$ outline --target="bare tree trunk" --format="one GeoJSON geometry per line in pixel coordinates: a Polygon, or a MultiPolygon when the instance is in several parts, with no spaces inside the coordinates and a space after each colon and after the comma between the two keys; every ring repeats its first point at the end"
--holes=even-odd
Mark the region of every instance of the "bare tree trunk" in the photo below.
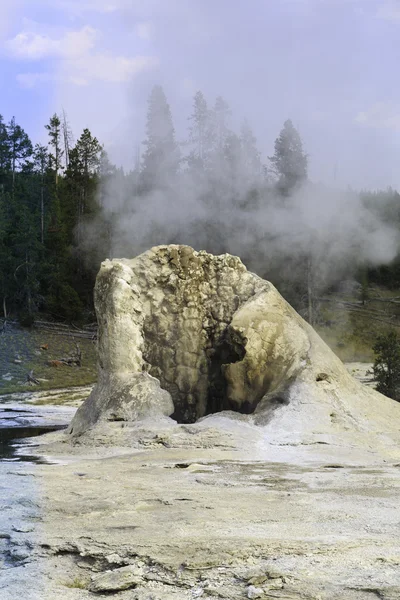
{"type": "Polygon", "coordinates": [[[40,383],[38,379],[34,377],[34,372],[32,369],[26,376],[26,382],[30,385],[39,385],[40,383]]]}
{"type": "Polygon", "coordinates": [[[81,237],[81,228],[82,220],[84,196],[84,191],[82,187],[81,187],[79,191],[77,210],[77,233],[78,251],[80,251],[81,237]]]}
{"type": "Polygon", "coordinates": [[[63,108],[63,116],[62,129],[64,144],[64,149],[65,165],[67,169],[69,165],[70,148],[73,142],[72,133],[70,128],[65,110],[63,108]]]}
{"type": "Polygon", "coordinates": [[[77,242],[77,250],[79,258],[77,268],[79,274],[82,275],[82,250],[81,246],[82,240],[82,225],[83,219],[82,219],[84,212],[85,195],[85,191],[83,187],[81,187],[79,193],[78,205],[77,210],[78,215],[77,216],[77,226],[76,230],[77,242]]]}
{"type": "Polygon", "coordinates": [[[7,326],[7,313],[6,302],[6,298],[4,295],[3,300],[3,307],[4,321],[1,330],[1,331],[3,334],[6,330],[7,326]]]}
{"type": "Polygon", "coordinates": [[[44,192],[43,185],[42,183],[41,190],[41,240],[42,246],[44,243],[44,192]]]}
{"type": "Polygon", "coordinates": [[[312,327],[314,323],[313,304],[313,288],[312,265],[312,259],[310,254],[307,260],[307,287],[308,309],[308,322],[312,327]]]}
{"type": "Polygon", "coordinates": [[[31,315],[32,313],[32,299],[30,283],[29,278],[29,257],[27,252],[26,254],[26,278],[27,292],[27,296],[28,314],[31,315]]]}
{"type": "Polygon", "coordinates": [[[15,181],[16,175],[15,177],[16,163],[15,158],[13,155],[12,162],[12,197],[14,200],[15,194],[15,181]]]}

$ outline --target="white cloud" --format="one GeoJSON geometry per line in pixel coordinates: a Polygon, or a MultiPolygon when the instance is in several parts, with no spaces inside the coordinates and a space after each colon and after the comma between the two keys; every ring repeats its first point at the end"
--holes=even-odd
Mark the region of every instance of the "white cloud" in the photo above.
{"type": "Polygon", "coordinates": [[[5,45],[9,55],[15,58],[36,60],[47,56],[59,53],[60,49],[60,40],[53,40],[47,37],[30,33],[21,32],[12,39],[7,41],[5,45]]]}
{"type": "Polygon", "coordinates": [[[46,58],[65,58],[70,59],[77,58],[89,52],[95,45],[99,34],[96,30],[89,26],[85,26],[81,30],[75,31],[68,31],[60,38],[53,38],[48,35],[29,31],[22,31],[13,38],[7,41],[5,46],[10,56],[17,59],[28,60],[38,60],[46,58]]]}
{"type": "MultiPolygon", "coordinates": [[[[50,34],[33,22],[25,22],[25,29],[13,38],[6,42],[6,50],[13,59],[39,62],[44,59],[56,59],[54,74],[36,72],[32,73],[21,72],[16,78],[21,87],[31,89],[37,85],[51,79],[55,81],[66,81],[77,86],[84,86],[93,81],[99,81],[111,83],[121,83],[128,82],[137,75],[158,65],[158,60],[151,56],[122,56],[103,51],[100,46],[103,37],[99,31],[87,25],[79,30],[65,31],[57,36],[53,30],[50,34]]],[[[150,35],[149,23],[142,23],[141,36],[150,35]]]]}
{"type": "Polygon", "coordinates": [[[384,102],[380,102],[375,104],[365,111],[359,112],[356,116],[354,120],[358,124],[373,128],[384,129],[391,129],[396,131],[400,131],[400,108],[384,102]]]}
{"type": "Polygon", "coordinates": [[[138,56],[131,58],[120,56],[115,56],[104,54],[86,55],[78,59],[64,61],[57,72],[52,74],[47,72],[19,73],[16,78],[20,86],[26,89],[32,89],[43,83],[51,81],[58,83],[69,83],[75,86],[86,86],[94,82],[100,82],[118,84],[126,83],[130,81],[141,73],[152,69],[158,66],[159,62],[157,58],[148,56],[138,56]]]}
{"type": "Polygon", "coordinates": [[[79,31],[72,31],[67,33],[63,41],[63,55],[67,58],[78,58],[88,53],[91,49],[95,47],[97,41],[100,37],[100,32],[89,26],[86,26],[79,31]]]}
{"type": "Polygon", "coordinates": [[[380,5],[376,13],[377,17],[386,20],[397,23],[400,23],[400,0],[387,0],[380,5]]]}
{"type": "Polygon", "coordinates": [[[141,22],[136,25],[135,30],[136,35],[141,39],[147,41],[151,41],[149,40],[153,39],[154,33],[154,28],[153,24],[149,21],[145,21],[147,22],[141,22]]]}
{"type": "Polygon", "coordinates": [[[137,75],[158,65],[158,61],[155,57],[141,56],[130,58],[119,56],[115,56],[104,54],[94,54],[85,56],[75,61],[69,61],[65,63],[64,70],[64,78],[77,85],[86,85],[92,81],[100,81],[112,83],[121,83],[128,82],[137,75]]]}

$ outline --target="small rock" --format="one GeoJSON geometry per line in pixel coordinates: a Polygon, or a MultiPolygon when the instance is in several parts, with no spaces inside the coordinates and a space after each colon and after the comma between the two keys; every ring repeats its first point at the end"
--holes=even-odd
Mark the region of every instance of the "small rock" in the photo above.
{"type": "Polygon", "coordinates": [[[93,577],[89,587],[89,591],[97,593],[105,592],[120,591],[129,589],[135,587],[143,582],[143,579],[139,577],[133,572],[133,568],[131,566],[127,566],[100,574],[93,577]]]}
{"type": "Polygon", "coordinates": [[[124,559],[117,554],[115,553],[114,553],[105,557],[106,559],[109,564],[117,564],[121,565],[124,563],[124,559]]]}
{"type": "Polygon", "coordinates": [[[268,579],[268,575],[265,571],[265,569],[255,567],[247,570],[245,574],[245,578],[247,579],[248,584],[255,586],[259,585],[263,583],[268,579]]]}
{"type": "Polygon", "coordinates": [[[264,573],[264,575],[256,576],[248,580],[248,584],[255,586],[263,584],[267,579],[267,577],[264,573]]]}
{"type": "Polygon", "coordinates": [[[23,533],[29,533],[34,531],[34,528],[29,526],[14,526],[13,524],[12,529],[14,532],[23,533]]]}
{"type": "Polygon", "coordinates": [[[262,598],[264,595],[264,590],[263,590],[252,585],[250,585],[247,590],[247,598],[252,599],[262,598]]]}
{"type": "Polygon", "coordinates": [[[269,591],[281,589],[284,587],[284,583],[282,578],[274,578],[264,584],[264,587],[265,591],[269,591]]]}
{"type": "Polygon", "coordinates": [[[275,567],[268,567],[267,570],[267,577],[270,579],[277,579],[283,577],[283,576],[282,572],[275,567]]]}

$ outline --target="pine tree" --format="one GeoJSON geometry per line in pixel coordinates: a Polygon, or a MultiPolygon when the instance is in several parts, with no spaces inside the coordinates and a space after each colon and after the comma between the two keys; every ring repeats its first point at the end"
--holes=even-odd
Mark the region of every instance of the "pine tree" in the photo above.
{"type": "Polygon", "coordinates": [[[101,179],[107,179],[111,177],[115,174],[116,170],[116,166],[111,162],[108,154],[104,147],[101,147],[99,159],[98,174],[101,179]]]}
{"type": "Polygon", "coordinates": [[[146,140],[144,141],[145,151],[143,156],[141,174],[142,186],[145,191],[154,188],[164,187],[171,184],[178,172],[180,161],[180,154],[178,146],[175,139],[175,133],[170,108],[167,102],[162,86],[156,85],[152,90],[149,98],[148,107],[146,129],[146,140]]]}
{"type": "Polygon", "coordinates": [[[39,179],[40,191],[40,233],[41,231],[40,239],[42,244],[44,244],[45,214],[45,206],[46,184],[46,177],[49,166],[49,156],[47,147],[36,143],[33,154],[33,168],[39,179]]]}
{"type": "Polygon", "coordinates": [[[228,190],[231,186],[230,175],[231,177],[231,169],[228,163],[238,151],[232,148],[236,146],[237,136],[228,128],[228,123],[231,112],[229,107],[225,100],[219,96],[216,100],[212,114],[212,136],[213,144],[210,161],[210,173],[208,178],[210,186],[209,196],[215,200],[217,207],[222,201],[226,202],[228,190]]]}
{"type": "Polygon", "coordinates": [[[115,165],[111,163],[111,162],[107,153],[103,147],[100,152],[98,171],[99,183],[98,196],[99,206],[102,210],[105,208],[105,201],[107,197],[108,193],[108,187],[113,178],[116,174],[117,169],[115,165]]]}
{"type": "Polygon", "coordinates": [[[215,135],[215,143],[217,152],[222,153],[224,149],[227,138],[230,132],[228,126],[229,117],[231,116],[231,111],[226,101],[221,97],[221,96],[217,96],[213,112],[213,116],[215,135]]]}
{"type": "Polygon", "coordinates": [[[266,190],[267,178],[267,170],[261,159],[261,155],[257,145],[257,140],[248,122],[245,120],[242,124],[240,132],[241,154],[241,168],[240,172],[241,184],[243,191],[243,208],[249,209],[259,207],[260,199],[266,190]]]}
{"type": "Polygon", "coordinates": [[[65,110],[63,110],[62,130],[62,134],[64,146],[65,168],[68,168],[69,162],[69,155],[73,142],[73,136],[72,132],[65,110]]]}
{"type": "Polygon", "coordinates": [[[373,372],[374,378],[377,383],[376,390],[393,399],[400,401],[400,340],[395,330],[391,330],[385,335],[379,336],[373,348],[375,355],[375,359],[373,367],[373,372]]]}
{"type": "Polygon", "coordinates": [[[37,199],[38,186],[31,170],[21,172],[15,182],[10,201],[9,213],[12,225],[8,236],[10,257],[10,264],[13,284],[12,295],[13,304],[27,324],[31,323],[40,303],[40,286],[42,267],[42,252],[43,248],[40,242],[40,211],[37,199]]]}
{"type": "Polygon", "coordinates": [[[89,250],[86,244],[85,235],[88,220],[97,216],[100,211],[97,195],[98,191],[100,160],[102,149],[101,145],[88,129],[85,129],[79,138],[74,148],[69,151],[69,165],[62,180],[60,187],[60,211],[65,239],[65,244],[68,249],[68,254],[65,258],[62,286],[54,287],[53,298],[56,305],[61,297],[68,298],[68,319],[76,312],[79,313],[82,308],[82,302],[90,307],[95,275],[95,270],[87,268],[89,250]]]}
{"type": "Polygon", "coordinates": [[[8,135],[7,127],[1,114],[0,117],[0,186],[4,186],[5,184],[6,175],[11,171],[10,146],[10,143],[8,135]]]}
{"type": "Polygon", "coordinates": [[[75,146],[70,152],[70,171],[74,176],[79,187],[79,193],[77,206],[78,226],[80,224],[82,216],[93,209],[93,203],[97,181],[95,177],[100,166],[100,157],[102,148],[97,138],[93,137],[90,131],[86,128],[81,135],[75,146]]]}
{"type": "Polygon", "coordinates": [[[3,311],[4,323],[7,319],[7,304],[10,293],[10,253],[8,244],[7,244],[9,236],[11,223],[9,217],[9,210],[6,209],[10,204],[10,200],[7,193],[4,190],[0,185],[0,295],[1,307],[3,311]]]}
{"type": "Polygon", "coordinates": [[[0,114],[0,299],[3,311],[4,323],[6,323],[7,317],[8,303],[12,294],[11,254],[9,238],[12,227],[11,200],[8,189],[10,189],[9,183],[10,179],[11,169],[10,151],[7,127],[2,116],[0,114]]]}
{"type": "Polygon", "coordinates": [[[51,118],[49,122],[45,127],[48,131],[49,139],[50,137],[49,144],[54,151],[49,155],[51,160],[51,166],[54,172],[55,176],[55,184],[57,188],[59,180],[59,174],[62,167],[62,163],[61,163],[64,152],[62,149],[62,128],[60,119],[56,113],[51,118]]]}
{"type": "Polygon", "coordinates": [[[223,188],[228,203],[236,205],[241,202],[244,189],[244,169],[242,147],[239,136],[234,133],[229,133],[226,137],[223,156],[224,160],[223,169],[220,174],[221,180],[220,182],[223,188]]]}
{"type": "Polygon", "coordinates": [[[278,177],[278,188],[284,195],[288,195],[297,187],[306,181],[308,161],[307,156],[304,152],[301,137],[290,119],[284,122],[284,126],[275,142],[275,153],[270,159],[275,172],[278,177]]]}
{"type": "Polygon", "coordinates": [[[257,141],[251,128],[247,120],[242,123],[240,134],[240,139],[242,150],[244,168],[246,177],[251,181],[257,182],[263,177],[265,177],[265,170],[262,165],[260,152],[257,147],[257,141]]]}
{"type": "Polygon", "coordinates": [[[100,163],[100,156],[102,148],[96,137],[93,137],[89,129],[85,128],[77,142],[75,147],[80,165],[81,172],[83,176],[88,177],[92,174],[96,173],[100,163]]]}
{"type": "Polygon", "coordinates": [[[20,169],[25,166],[29,158],[31,157],[33,150],[32,144],[27,134],[16,122],[14,116],[7,127],[10,163],[11,164],[12,180],[12,186],[14,191],[15,185],[16,173],[18,168],[20,169]]]}
{"type": "Polygon", "coordinates": [[[189,130],[189,142],[194,148],[190,153],[188,159],[189,166],[202,170],[207,168],[213,144],[212,113],[209,109],[206,101],[201,91],[198,91],[195,95],[193,101],[193,112],[189,119],[192,122],[189,130]]]}

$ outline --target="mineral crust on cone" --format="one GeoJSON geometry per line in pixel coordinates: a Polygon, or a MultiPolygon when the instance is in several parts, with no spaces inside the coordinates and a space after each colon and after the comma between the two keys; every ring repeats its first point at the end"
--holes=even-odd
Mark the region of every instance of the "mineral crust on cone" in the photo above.
{"type": "Polygon", "coordinates": [[[169,415],[179,423],[193,423],[200,419],[198,426],[218,424],[223,416],[262,426],[267,443],[330,443],[338,439],[351,446],[358,445],[391,454],[399,437],[400,421],[400,404],[362,386],[350,376],[341,362],[313,330],[282,297],[272,284],[247,271],[240,259],[228,254],[216,256],[181,245],[156,246],[132,260],[122,259],[103,262],[95,285],[95,304],[99,327],[98,351],[99,355],[98,384],[74,417],[68,432],[76,437],[109,423],[121,421],[132,423],[149,417],[164,422],[169,415]]]}

